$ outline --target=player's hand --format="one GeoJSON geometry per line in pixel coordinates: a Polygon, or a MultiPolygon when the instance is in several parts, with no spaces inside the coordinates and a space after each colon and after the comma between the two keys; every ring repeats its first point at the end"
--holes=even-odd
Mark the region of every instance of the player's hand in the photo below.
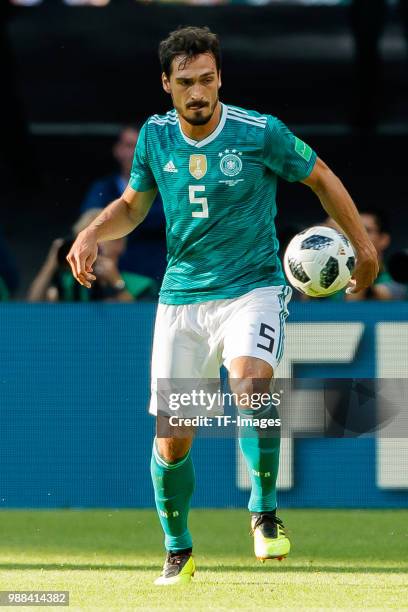
{"type": "Polygon", "coordinates": [[[88,288],[90,288],[93,281],[97,279],[93,272],[93,265],[97,257],[98,249],[97,240],[95,234],[90,229],[86,229],[79,233],[67,256],[67,260],[70,265],[74,278],[82,285],[88,288]]]}
{"type": "Polygon", "coordinates": [[[378,274],[379,270],[379,265],[377,253],[373,245],[370,244],[366,249],[362,250],[357,253],[357,262],[353,273],[351,282],[349,287],[347,288],[346,293],[351,294],[357,293],[371,286],[378,274]]]}

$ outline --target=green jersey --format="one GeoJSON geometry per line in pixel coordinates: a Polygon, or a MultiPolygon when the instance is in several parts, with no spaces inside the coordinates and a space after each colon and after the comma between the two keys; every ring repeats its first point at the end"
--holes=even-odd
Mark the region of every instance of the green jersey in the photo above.
{"type": "Polygon", "coordinates": [[[289,181],[300,181],[311,173],[317,156],[309,146],[300,140],[277,118],[233,106],[222,104],[221,118],[216,129],[204,139],[195,141],[187,137],[182,131],[176,111],[150,117],[142,127],[136,147],[129,186],[138,191],[147,191],[157,186],[163,200],[166,223],[168,263],[160,294],[160,302],[166,304],[185,304],[217,299],[235,298],[259,287],[285,284],[281,263],[277,257],[278,247],[275,225],[277,178],[281,177],[289,181]]]}

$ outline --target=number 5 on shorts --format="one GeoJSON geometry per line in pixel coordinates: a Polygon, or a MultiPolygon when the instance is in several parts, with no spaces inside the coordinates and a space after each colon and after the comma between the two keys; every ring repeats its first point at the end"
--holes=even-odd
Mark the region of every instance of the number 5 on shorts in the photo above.
{"type": "Polygon", "coordinates": [[[261,348],[271,353],[273,352],[274,342],[274,337],[268,334],[268,332],[270,332],[274,333],[275,329],[268,325],[264,323],[261,323],[260,327],[259,336],[269,341],[269,343],[266,347],[264,344],[257,343],[257,347],[261,348]]]}

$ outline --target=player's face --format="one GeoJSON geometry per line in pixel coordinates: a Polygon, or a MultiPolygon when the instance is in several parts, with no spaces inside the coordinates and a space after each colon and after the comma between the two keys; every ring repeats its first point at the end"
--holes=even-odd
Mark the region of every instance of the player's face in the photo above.
{"type": "Polygon", "coordinates": [[[202,53],[188,60],[185,56],[178,56],[173,59],[169,78],[163,73],[162,77],[163,87],[172,97],[174,107],[186,122],[196,126],[204,125],[210,121],[218,102],[218,91],[221,85],[220,73],[218,73],[214,56],[210,53],[202,53]]]}

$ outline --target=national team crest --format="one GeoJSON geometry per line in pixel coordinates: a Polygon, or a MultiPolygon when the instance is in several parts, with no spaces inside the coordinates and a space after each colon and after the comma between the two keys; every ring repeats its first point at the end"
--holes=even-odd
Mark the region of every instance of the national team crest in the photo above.
{"type": "Polygon", "coordinates": [[[202,154],[194,154],[190,155],[189,164],[189,169],[190,173],[194,178],[198,180],[204,177],[207,172],[207,160],[206,155],[202,154]]]}
{"type": "Polygon", "coordinates": [[[242,159],[241,161],[242,152],[240,152],[235,149],[231,150],[227,149],[223,152],[219,153],[220,161],[220,169],[223,174],[230,177],[233,177],[240,173],[242,169],[242,159]]]}

